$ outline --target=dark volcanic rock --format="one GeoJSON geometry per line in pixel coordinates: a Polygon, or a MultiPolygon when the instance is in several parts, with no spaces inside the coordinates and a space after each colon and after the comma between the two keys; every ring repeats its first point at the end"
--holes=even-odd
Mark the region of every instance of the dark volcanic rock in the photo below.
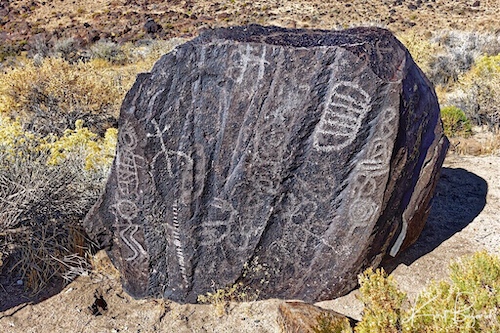
{"type": "Polygon", "coordinates": [[[448,144],[443,134],[435,92],[404,47],[386,29],[360,28],[343,31],[320,31],[292,30],[273,27],[249,26],[208,31],[164,56],[149,73],[140,75],[123,103],[119,123],[118,150],[105,192],[86,218],[86,228],[108,251],[121,272],[125,288],[134,296],[160,295],[180,302],[195,302],[198,295],[239,282],[259,292],[261,298],[277,297],[317,301],[344,295],[356,285],[358,273],[370,265],[378,265],[386,253],[395,255],[416,240],[425,223],[434,187],[448,144]]]}
{"type": "Polygon", "coordinates": [[[160,32],[162,30],[162,26],[153,20],[151,19],[150,19],[145,23],[144,28],[148,34],[149,33],[152,34],[160,32]]]}

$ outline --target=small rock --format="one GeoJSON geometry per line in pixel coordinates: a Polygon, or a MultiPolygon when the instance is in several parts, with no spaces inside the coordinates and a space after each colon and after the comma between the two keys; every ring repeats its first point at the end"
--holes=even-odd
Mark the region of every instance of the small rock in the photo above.
{"type": "Polygon", "coordinates": [[[148,34],[154,34],[159,32],[162,30],[162,26],[156,22],[152,19],[150,19],[145,23],[144,28],[148,34]]]}
{"type": "Polygon", "coordinates": [[[324,309],[314,305],[295,301],[290,301],[281,303],[278,311],[278,323],[282,332],[319,332],[321,328],[329,328],[328,332],[345,332],[357,322],[353,319],[331,310],[324,309]]]}

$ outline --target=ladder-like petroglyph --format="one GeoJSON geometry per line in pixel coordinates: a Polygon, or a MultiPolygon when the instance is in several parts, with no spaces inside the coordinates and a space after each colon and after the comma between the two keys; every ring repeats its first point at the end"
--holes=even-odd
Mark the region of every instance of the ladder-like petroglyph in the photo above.
{"type": "Polygon", "coordinates": [[[183,248],[183,244],[181,240],[181,233],[178,214],[179,204],[177,200],[175,200],[172,207],[172,221],[171,225],[167,224],[170,228],[172,232],[173,239],[173,243],[175,247],[176,255],[178,263],[182,278],[185,284],[184,287],[187,287],[189,283],[186,270],[186,262],[183,248]]]}
{"type": "MultiPolygon", "coordinates": [[[[333,84],[327,96],[327,102],[314,136],[314,145],[315,149],[325,152],[338,151],[350,145],[355,139],[363,121],[370,108],[370,95],[355,83],[346,81],[333,84]]],[[[332,76],[331,81],[334,82],[332,76]]]]}

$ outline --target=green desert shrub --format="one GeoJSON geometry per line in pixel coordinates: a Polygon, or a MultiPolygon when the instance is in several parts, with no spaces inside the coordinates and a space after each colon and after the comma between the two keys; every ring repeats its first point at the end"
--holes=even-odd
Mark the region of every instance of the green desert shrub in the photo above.
{"type": "Polygon", "coordinates": [[[97,59],[103,59],[113,64],[124,65],[128,60],[127,55],[120,46],[120,45],[111,41],[101,40],[94,44],[90,47],[91,53],[91,57],[97,59]]]}
{"type": "Polygon", "coordinates": [[[459,78],[456,90],[448,95],[446,101],[449,104],[456,105],[465,112],[467,116],[475,125],[486,126],[491,130],[496,131],[500,130],[500,94],[498,93],[500,90],[500,54],[495,56],[485,56],[478,59],[472,69],[459,78]]]}
{"type": "Polygon", "coordinates": [[[359,277],[360,289],[360,299],[364,302],[365,308],[362,319],[355,328],[355,332],[362,333],[393,333],[400,332],[402,316],[402,308],[406,295],[402,292],[398,290],[391,276],[387,276],[383,269],[378,269],[374,271],[370,268],[359,277]]]}
{"type": "Polygon", "coordinates": [[[317,322],[316,326],[311,329],[315,333],[352,333],[353,331],[350,324],[349,320],[346,318],[338,318],[331,314],[323,313],[316,318],[317,322]]]}
{"type": "Polygon", "coordinates": [[[414,32],[407,32],[397,36],[398,38],[405,46],[407,48],[416,64],[421,68],[424,73],[429,73],[431,64],[436,54],[440,52],[441,50],[438,44],[431,42],[431,40],[422,36],[418,35],[414,32]]]}
{"type": "Polygon", "coordinates": [[[458,136],[463,137],[469,137],[472,133],[472,128],[470,122],[467,118],[464,112],[460,109],[454,106],[446,106],[441,109],[441,116],[443,123],[444,130],[445,134],[449,137],[454,137],[458,136]]]}
{"type": "Polygon", "coordinates": [[[107,128],[116,127],[120,105],[126,93],[131,87],[138,73],[150,70],[156,60],[183,41],[179,38],[166,41],[157,41],[143,42],[139,45],[128,44],[120,46],[110,42],[102,42],[92,46],[92,60],[85,62],[81,61],[73,62],[64,59],[64,52],[72,50],[70,39],[61,41],[53,56],[46,57],[38,56],[31,59],[20,60],[18,64],[0,73],[0,112],[20,120],[25,129],[45,135],[51,132],[61,137],[66,129],[72,128],[77,119],[82,119],[92,132],[103,136],[107,128]]]}
{"type": "Polygon", "coordinates": [[[23,129],[20,123],[0,115],[0,252],[4,262],[1,271],[24,280],[24,285],[35,293],[39,291],[54,277],[70,280],[86,268],[85,256],[88,245],[81,223],[84,216],[96,200],[103,187],[113,156],[114,146],[116,142],[116,132],[109,130],[105,138],[93,135],[80,123],[76,125],[76,130],[68,131],[60,138],[50,135],[45,137],[23,129]]]}
{"type": "Polygon", "coordinates": [[[63,59],[70,62],[74,60],[77,56],[78,51],[80,47],[79,42],[72,37],[67,38],[58,40],[54,43],[52,51],[54,55],[63,59]]]}
{"type": "Polygon", "coordinates": [[[451,274],[451,282],[433,283],[425,292],[421,294],[413,308],[406,314],[405,325],[411,332],[500,332],[500,259],[485,252],[480,252],[456,262],[450,266],[451,274]]]}
{"type": "Polygon", "coordinates": [[[471,256],[463,258],[451,264],[450,269],[450,280],[433,283],[419,295],[414,304],[409,304],[404,293],[400,292],[390,276],[381,270],[374,271],[370,269],[360,276],[360,285],[361,299],[365,305],[365,310],[362,319],[355,328],[355,332],[412,332],[416,333],[441,332],[473,333],[478,332],[500,332],[500,258],[485,252],[479,252],[471,256]]]}

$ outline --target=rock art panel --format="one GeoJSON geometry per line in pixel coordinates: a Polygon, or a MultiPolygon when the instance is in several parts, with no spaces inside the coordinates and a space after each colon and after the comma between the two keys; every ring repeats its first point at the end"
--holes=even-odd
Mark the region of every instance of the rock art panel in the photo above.
{"type": "Polygon", "coordinates": [[[162,57],[149,74],[141,74],[122,104],[117,154],[104,192],[84,221],[87,230],[108,252],[121,273],[125,288],[135,297],[164,297],[181,302],[195,302],[199,295],[240,282],[263,298],[301,299],[310,302],[333,298],[347,293],[356,285],[357,275],[369,265],[378,265],[386,254],[394,256],[416,240],[425,223],[435,185],[448,143],[443,134],[437,100],[432,87],[403,46],[386,29],[360,28],[342,31],[296,30],[253,25],[244,27],[209,30],[162,57]]]}

